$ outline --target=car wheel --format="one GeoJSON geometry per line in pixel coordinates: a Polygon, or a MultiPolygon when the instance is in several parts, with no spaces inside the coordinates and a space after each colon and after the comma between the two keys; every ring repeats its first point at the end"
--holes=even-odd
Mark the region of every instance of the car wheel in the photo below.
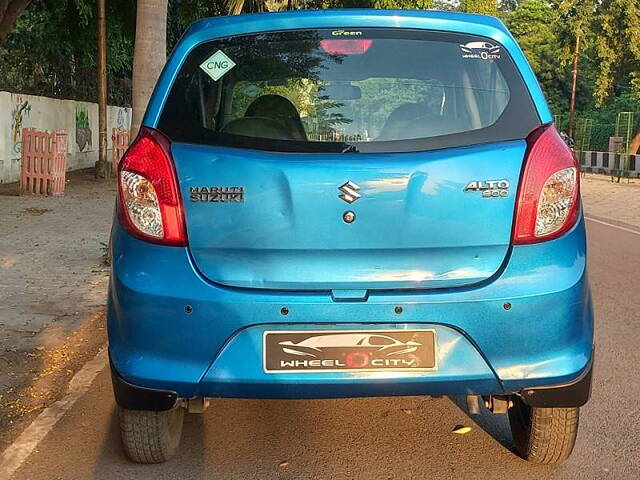
{"type": "Polygon", "coordinates": [[[579,408],[543,408],[527,406],[518,396],[512,396],[513,405],[509,410],[509,420],[516,449],[522,458],[533,463],[546,464],[559,464],[570,456],[576,441],[579,419],[579,408]]]}
{"type": "Polygon", "coordinates": [[[133,462],[148,464],[165,462],[175,454],[179,445],[182,434],[185,408],[176,407],[165,411],[152,411],[132,410],[119,408],[120,427],[122,441],[125,453],[133,462]]]}

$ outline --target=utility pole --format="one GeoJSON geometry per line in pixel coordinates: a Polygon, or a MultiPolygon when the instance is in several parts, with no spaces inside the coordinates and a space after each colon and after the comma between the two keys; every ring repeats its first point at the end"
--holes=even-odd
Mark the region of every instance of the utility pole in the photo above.
{"type": "Polygon", "coordinates": [[[580,34],[576,33],[576,39],[575,48],[573,62],[573,68],[572,73],[573,77],[571,99],[569,117],[569,119],[568,136],[573,139],[574,121],[575,100],[577,83],[578,69],[579,46],[580,44],[580,34]]]}
{"type": "Polygon", "coordinates": [[[107,97],[106,56],[106,33],[105,0],[98,0],[98,107],[99,152],[99,156],[96,165],[96,178],[104,178],[108,177],[107,168],[107,121],[106,117],[107,97]]]}

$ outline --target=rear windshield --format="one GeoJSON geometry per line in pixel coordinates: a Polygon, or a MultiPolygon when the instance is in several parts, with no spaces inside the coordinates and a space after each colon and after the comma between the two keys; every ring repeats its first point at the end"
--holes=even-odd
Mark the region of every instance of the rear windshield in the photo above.
{"type": "Polygon", "coordinates": [[[525,138],[540,122],[522,79],[507,52],[498,43],[480,37],[450,33],[393,29],[338,29],[274,32],[226,38],[198,45],[185,59],[168,96],[158,126],[172,141],[287,152],[382,152],[415,151],[525,138]]]}

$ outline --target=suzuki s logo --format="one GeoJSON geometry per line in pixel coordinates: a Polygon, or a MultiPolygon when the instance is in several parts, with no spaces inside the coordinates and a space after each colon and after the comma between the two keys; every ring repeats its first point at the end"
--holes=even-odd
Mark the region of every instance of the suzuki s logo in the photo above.
{"type": "Polygon", "coordinates": [[[358,185],[351,181],[348,181],[342,185],[338,189],[341,193],[338,197],[350,204],[362,197],[357,191],[361,189],[358,185]]]}

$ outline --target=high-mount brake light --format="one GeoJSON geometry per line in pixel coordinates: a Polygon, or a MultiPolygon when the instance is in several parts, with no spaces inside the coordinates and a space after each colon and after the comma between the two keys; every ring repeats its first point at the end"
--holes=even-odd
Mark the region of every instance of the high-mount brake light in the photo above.
{"type": "Polygon", "coordinates": [[[118,188],[121,217],[124,224],[133,235],[144,240],[167,245],[186,245],[187,241],[183,208],[170,150],[170,142],[162,133],[150,128],[142,127],[137,137],[120,162],[118,174],[118,188]]]}
{"type": "Polygon", "coordinates": [[[320,40],[320,45],[324,51],[332,55],[360,55],[366,53],[373,43],[373,39],[342,39],[338,40],[332,39],[320,40]]]}
{"type": "Polygon", "coordinates": [[[574,155],[553,126],[537,128],[527,139],[528,146],[523,175],[518,193],[513,238],[513,244],[527,244],[540,242],[557,238],[566,232],[575,224],[578,217],[580,206],[579,181],[579,165],[574,155]]]}

